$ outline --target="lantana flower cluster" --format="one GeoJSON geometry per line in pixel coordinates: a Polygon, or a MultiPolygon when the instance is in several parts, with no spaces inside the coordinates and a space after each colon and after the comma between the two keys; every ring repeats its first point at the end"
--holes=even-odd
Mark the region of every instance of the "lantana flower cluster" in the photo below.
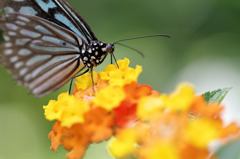
{"type": "Polygon", "coordinates": [[[210,142],[217,139],[224,139],[239,133],[239,128],[236,123],[231,123],[225,126],[220,116],[224,108],[218,103],[207,103],[202,95],[196,95],[193,86],[187,83],[182,83],[177,86],[176,90],[169,94],[161,94],[147,85],[137,83],[137,79],[142,70],[141,65],[134,68],[129,67],[129,59],[117,60],[118,67],[114,65],[108,65],[104,71],[99,73],[93,72],[93,76],[94,86],[92,86],[91,74],[87,73],[77,78],[73,94],[63,93],[59,95],[57,100],[52,100],[44,107],[46,120],[56,120],[49,135],[52,144],[51,149],[55,151],[61,145],[68,151],[67,158],[72,159],[78,159],[82,158],[89,144],[109,140],[108,147],[112,156],[116,158],[157,159],[197,159],[216,158],[210,152],[208,147],[210,142]]]}

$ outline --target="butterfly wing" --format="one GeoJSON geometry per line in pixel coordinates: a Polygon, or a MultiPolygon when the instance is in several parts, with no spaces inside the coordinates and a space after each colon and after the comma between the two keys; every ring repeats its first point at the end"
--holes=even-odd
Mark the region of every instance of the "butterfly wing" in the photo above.
{"type": "Polygon", "coordinates": [[[69,29],[79,35],[86,44],[88,44],[93,40],[97,40],[96,36],[94,34],[89,26],[81,16],[64,0],[1,0],[0,5],[0,9],[2,8],[3,9],[5,13],[11,13],[16,12],[24,14],[32,15],[33,16],[37,16],[52,22],[65,28],[69,29]]]}
{"type": "Polygon", "coordinates": [[[30,92],[39,97],[43,96],[60,87],[85,67],[80,58],[79,48],[81,41],[80,37],[67,29],[50,22],[39,17],[21,14],[19,13],[8,13],[0,18],[0,27],[4,32],[5,43],[0,45],[0,55],[2,55],[1,61],[6,68],[13,74],[18,83],[28,88],[30,92]]]}

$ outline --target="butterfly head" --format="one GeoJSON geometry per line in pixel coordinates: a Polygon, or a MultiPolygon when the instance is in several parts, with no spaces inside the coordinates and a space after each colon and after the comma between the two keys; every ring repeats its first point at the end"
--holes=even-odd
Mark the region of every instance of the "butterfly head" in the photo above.
{"type": "Polygon", "coordinates": [[[97,41],[92,41],[91,43],[83,54],[82,60],[85,65],[90,68],[95,67],[99,65],[103,62],[107,55],[108,54],[112,54],[114,50],[114,44],[107,44],[103,42],[97,41]]]}
{"type": "Polygon", "coordinates": [[[114,51],[114,44],[110,44],[112,43],[108,44],[107,44],[105,48],[106,52],[107,53],[112,54],[114,51]]]}

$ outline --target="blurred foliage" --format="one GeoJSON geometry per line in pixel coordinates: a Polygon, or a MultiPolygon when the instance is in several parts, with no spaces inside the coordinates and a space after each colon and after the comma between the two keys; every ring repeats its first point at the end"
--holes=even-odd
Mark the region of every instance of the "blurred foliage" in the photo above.
{"type": "Polygon", "coordinates": [[[209,92],[211,91],[209,91],[203,94],[203,95],[205,99],[208,103],[214,102],[221,103],[224,98],[231,89],[232,88],[222,88],[224,89],[220,89],[209,92]]]}
{"type": "Polygon", "coordinates": [[[236,141],[224,146],[225,147],[221,147],[217,152],[218,157],[220,157],[217,159],[239,159],[240,155],[240,150],[239,152],[240,146],[240,141],[238,141],[240,140],[236,141]]]}
{"type": "MultiPolygon", "coordinates": [[[[235,78],[237,82],[240,75],[240,47],[239,43],[240,39],[240,1],[206,0],[197,1],[187,0],[158,1],[154,0],[143,1],[131,0],[126,1],[98,0],[69,0],[68,2],[72,5],[89,24],[100,41],[111,42],[124,38],[156,34],[169,34],[172,38],[151,38],[127,41],[123,43],[138,49],[145,53],[145,58],[143,58],[135,52],[126,48],[120,46],[116,46],[115,53],[117,59],[128,57],[131,61],[131,66],[139,65],[143,65],[143,72],[140,78],[140,83],[144,83],[150,85],[155,89],[161,92],[170,92],[179,81],[186,80],[193,82],[197,90],[201,89],[205,92],[209,90],[234,86],[235,90],[240,90],[231,83],[235,78]],[[226,75],[231,72],[233,67],[235,71],[234,76],[226,75]],[[197,66],[197,70],[191,70],[192,66],[197,66]],[[210,64],[214,63],[219,63],[218,67],[210,64]],[[188,74],[182,74],[185,69],[188,74]],[[224,82],[219,83],[223,78],[224,82]],[[215,77],[220,74],[220,78],[215,77]],[[226,81],[225,77],[229,77],[226,81]],[[197,65],[192,65],[198,62],[197,65]]],[[[50,142],[47,136],[53,124],[44,119],[42,105],[47,104],[50,99],[56,99],[59,92],[68,91],[69,83],[57,91],[40,99],[28,94],[26,89],[17,85],[12,79],[12,75],[7,72],[6,69],[0,66],[0,123],[1,127],[0,132],[0,158],[9,159],[15,158],[22,159],[62,158],[66,154],[62,148],[56,153],[49,150],[50,142]]],[[[97,154],[98,146],[92,146],[91,153],[87,153],[85,159],[92,159],[97,154]]],[[[106,65],[110,63],[110,59],[108,57],[103,64],[94,70],[99,71],[103,70],[106,65]]],[[[101,158],[107,159],[107,152],[105,152],[101,158]]],[[[232,90],[231,93],[237,93],[232,90]]]]}

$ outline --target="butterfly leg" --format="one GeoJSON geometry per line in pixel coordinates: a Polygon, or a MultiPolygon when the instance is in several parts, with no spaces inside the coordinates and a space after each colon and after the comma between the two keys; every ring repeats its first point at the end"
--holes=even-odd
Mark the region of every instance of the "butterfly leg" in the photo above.
{"type": "MultiPolygon", "coordinates": [[[[111,57],[112,60],[112,56],[113,57],[116,63],[116,65],[118,68],[119,70],[119,67],[116,59],[114,54],[112,52],[111,57]]],[[[112,64],[112,63],[111,62],[111,64],[112,64]]]]}
{"type": "MultiPolygon", "coordinates": [[[[71,93],[72,83],[73,83],[73,81],[77,77],[81,76],[82,75],[88,72],[89,71],[89,68],[85,71],[84,72],[78,75],[76,75],[76,76],[72,77],[71,82],[70,82],[70,87],[69,87],[69,95],[71,93]]],[[[93,72],[91,71],[91,72],[93,72]]],[[[92,69],[91,69],[92,70],[92,69]]]]}
{"type": "Polygon", "coordinates": [[[112,53],[110,57],[111,57],[111,64],[113,64],[113,58],[112,53]]]}
{"type": "Polygon", "coordinates": [[[91,73],[92,85],[93,92],[95,92],[94,85],[93,72],[93,68],[90,68],[91,73]]]}

